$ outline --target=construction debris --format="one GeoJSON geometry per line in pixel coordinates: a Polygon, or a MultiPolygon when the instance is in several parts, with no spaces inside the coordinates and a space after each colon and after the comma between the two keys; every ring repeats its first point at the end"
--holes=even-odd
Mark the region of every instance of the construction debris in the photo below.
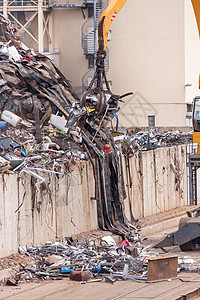
{"type": "Polygon", "coordinates": [[[42,280],[59,280],[67,277],[71,280],[78,281],[82,284],[103,281],[113,284],[117,281],[122,280],[128,280],[152,282],[159,280],[165,280],[172,279],[177,277],[177,272],[199,272],[200,266],[198,262],[188,257],[181,258],[176,255],[167,256],[153,251],[152,245],[145,247],[138,242],[128,245],[127,241],[123,241],[118,245],[111,240],[114,240],[112,236],[105,236],[98,240],[75,240],[71,237],[66,237],[61,241],[58,237],[55,243],[48,242],[41,246],[35,246],[29,247],[23,246],[19,246],[20,257],[14,256],[0,260],[1,265],[5,268],[9,268],[10,277],[7,277],[0,281],[0,285],[16,285],[27,282],[39,282],[42,280]],[[129,248],[134,249],[131,253],[129,248]],[[9,260],[9,264],[5,263],[9,260]]]}
{"type": "Polygon", "coordinates": [[[59,130],[59,126],[55,127],[55,121],[52,121],[56,118],[66,123],[65,118],[68,118],[71,111],[72,104],[79,100],[74,92],[68,80],[64,77],[53,63],[46,57],[29,49],[19,41],[16,35],[16,30],[9,21],[0,14],[0,22],[2,30],[0,54],[0,107],[1,117],[0,164],[0,172],[20,171],[24,168],[26,172],[29,167],[49,170],[56,173],[63,173],[67,170],[71,169],[67,164],[73,164],[76,159],[84,159],[88,156],[85,151],[78,142],[80,132],[74,131],[66,135],[67,130],[59,130]]]}
{"type": "Polygon", "coordinates": [[[43,172],[59,175],[67,174],[73,170],[77,160],[89,159],[92,163],[95,183],[95,194],[92,199],[97,200],[97,209],[99,228],[109,231],[131,241],[138,240],[137,230],[136,226],[127,221],[124,213],[123,202],[126,196],[123,178],[123,171],[121,157],[110,132],[106,127],[106,122],[114,117],[113,113],[119,110],[118,99],[112,95],[105,95],[104,108],[99,107],[100,103],[96,103],[94,98],[91,102],[90,96],[85,94],[84,98],[79,99],[73,90],[70,83],[53,63],[46,57],[26,47],[19,39],[16,28],[12,26],[11,22],[0,15],[1,34],[0,39],[1,46],[0,51],[0,117],[2,121],[0,128],[1,132],[0,147],[0,172],[24,172],[35,178],[35,184],[43,184],[45,179],[42,175],[43,172]]]}
{"type": "Polygon", "coordinates": [[[30,247],[20,246],[19,251],[27,255],[31,261],[25,264],[21,263],[17,269],[16,265],[13,269],[12,276],[3,280],[2,285],[7,284],[24,282],[29,281],[60,279],[64,277],[68,277],[72,280],[83,282],[91,282],[102,280],[103,278],[112,283],[117,280],[124,280],[128,279],[137,280],[147,280],[147,273],[148,259],[151,257],[159,256],[159,254],[148,251],[138,242],[134,242],[131,246],[137,248],[137,257],[134,252],[133,255],[127,253],[126,249],[128,248],[127,241],[123,241],[120,245],[110,243],[112,236],[105,236],[99,241],[90,241],[86,240],[82,241],[76,241],[70,237],[54,243],[48,242],[44,245],[40,246],[34,246],[30,247]]]}
{"type": "MultiPolygon", "coordinates": [[[[73,280],[78,280],[82,282],[92,282],[103,278],[112,283],[117,280],[146,280],[147,272],[148,258],[158,256],[158,254],[147,252],[143,248],[140,242],[139,229],[131,211],[131,222],[128,221],[125,215],[123,202],[126,197],[123,175],[122,158],[123,146],[122,151],[117,147],[111,134],[106,125],[118,110],[118,99],[105,94],[103,106],[88,94],[84,94],[84,98],[79,100],[70,83],[52,62],[46,57],[27,48],[18,38],[17,31],[7,19],[0,15],[1,34],[0,39],[0,129],[1,133],[0,144],[0,172],[12,173],[17,172],[25,172],[35,179],[34,184],[43,184],[45,180],[41,172],[62,175],[72,172],[77,160],[90,160],[93,168],[95,187],[95,194],[92,199],[97,201],[97,210],[98,222],[100,229],[107,230],[122,237],[123,241],[118,247],[111,237],[105,237],[99,245],[77,242],[70,238],[41,246],[19,247],[19,252],[33,259],[34,263],[21,264],[11,277],[1,284],[17,285],[19,282],[57,279],[68,276],[73,280]]],[[[148,149],[148,145],[157,146],[174,142],[180,138],[181,133],[175,133],[171,135],[153,132],[150,134],[142,133],[122,138],[130,144],[130,149],[148,149]]]]}
{"type": "Polygon", "coordinates": [[[168,131],[166,132],[160,129],[151,129],[148,131],[140,131],[139,129],[134,131],[132,130],[127,130],[126,134],[119,134],[113,138],[115,142],[121,150],[123,154],[127,154],[132,155],[135,151],[142,150],[149,150],[156,149],[162,147],[167,147],[175,145],[187,144],[192,143],[192,132],[184,132],[179,130],[175,131],[168,131]]]}

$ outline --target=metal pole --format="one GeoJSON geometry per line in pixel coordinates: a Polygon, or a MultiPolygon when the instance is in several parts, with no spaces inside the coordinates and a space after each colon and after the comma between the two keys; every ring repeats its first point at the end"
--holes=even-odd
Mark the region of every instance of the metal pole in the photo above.
{"type": "Polygon", "coordinates": [[[189,156],[189,195],[190,205],[193,205],[193,197],[192,182],[192,167],[190,159],[190,153],[189,156]]]}
{"type": "MultiPolygon", "coordinates": [[[[94,0],[94,8],[93,6],[94,13],[93,11],[94,19],[94,53],[96,53],[97,47],[97,9],[96,0],[94,0]]],[[[94,55],[94,73],[96,70],[96,60],[94,55]]]]}
{"type": "Polygon", "coordinates": [[[53,12],[50,12],[49,21],[49,33],[51,40],[49,40],[49,52],[53,52],[53,12]]]}
{"type": "Polygon", "coordinates": [[[6,18],[8,18],[8,0],[3,0],[3,16],[6,18]]]}
{"type": "Polygon", "coordinates": [[[40,0],[38,2],[38,50],[41,54],[44,50],[43,39],[43,2],[44,1],[40,0]]]}

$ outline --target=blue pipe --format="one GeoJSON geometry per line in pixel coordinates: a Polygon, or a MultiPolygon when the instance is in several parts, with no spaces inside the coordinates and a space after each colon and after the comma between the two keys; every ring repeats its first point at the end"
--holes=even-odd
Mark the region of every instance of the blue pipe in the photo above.
{"type": "Polygon", "coordinates": [[[113,114],[116,118],[117,122],[116,127],[116,131],[118,131],[119,120],[118,116],[114,111],[113,114]]]}

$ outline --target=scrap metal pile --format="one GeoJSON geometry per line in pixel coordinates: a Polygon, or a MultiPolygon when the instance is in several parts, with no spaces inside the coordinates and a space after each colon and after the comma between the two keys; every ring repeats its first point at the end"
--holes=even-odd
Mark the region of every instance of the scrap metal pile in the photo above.
{"type": "Polygon", "coordinates": [[[61,242],[58,237],[56,242],[47,242],[45,245],[28,247],[24,246],[19,246],[19,256],[9,260],[10,269],[4,279],[0,281],[0,285],[11,285],[15,286],[21,283],[30,282],[39,282],[42,280],[59,280],[67,277],[74,281],[78,281],[83,284],[102,281],[110,283],[121,280],[128,280],[152,282],[156,280],[164,280],[177,277],[177,272],[199,272],[200,264],[193,259],[185,257],[180,257],[173,255],[166,256],[166,253],[160,255],[153,246],[153,244],[144,247],[139,241],[131,243],[127,240],[123,240],[118,246],[113,237],[108,235],[103,237],[99,240],[85,239],[75,240],[71,237],[64,238],[61,242]]]}
{"type": "Polygon", "coordinates": [[[114,239],[110,236],[105,236],[100,241],[86,240],[81,242],[75,241],[70,237],[54,243],[47,242],[46,244],[38,247],[31,247],[27,248],[23,246],[18,247],[20,252],[32,258],[32,263],[31,261],[26,264],[20,263],[19,267],[14,267],[10,278],[5,278],[0,284],[15,285],[19,283],[29,281],[60,279],[64,277],[70,277],[70,279],[83,282],[89,282],[100,281],[104,279],[108,282],[113,283],[117,280],[124,280],[128,279],[137,280],[146,280],[148,258],[153,256],[155,257],[160,255],[157,253],[149,252],[148,249],[143,248],[139,242],[135,242],[134,245],[130,244],[127,240],[122,241],[120,245],[116,244],[114,239]]]}
{"type": "Polygon", "coordinates": [[[137,228],[127,221],[124,213],[123,202],[126,196],[123,179],[122,163],[110,131],[106,129],[105,122],[113,116],[112,111],[118,109],[116,99],[112,101],[108,98],[103,111],[98,111],[94,100],[83,107],[69,82],[53,63],[46,57],[27,48],[18,38],[17,31],[7,19],[0,15],[0,119],[1,135],[0,146],[0,172],[11,172],[15,171],[26,172],[42,181],[39,171],[45,171],[62,175],[67,174],[72,168],[68,165],[78,159],[90,159],[93,167],[95,184],[95,194],[94,198],[97,202],[97,211],[99,227],[104,230],[108,230],[125,238],[133,241],[137,233],[137,228]]]}
{"type": "Polygon", "coordinates": [[[184,132],[179,130],[175,131],[170,130],[170,131],[165,132],[160,129],[151,129],[148,131],[134,130],[129,130],[126,134],[117,136],[114,139],[117,145],[121,144],[123,149],[124,148],[129,148],[130,153],[135,151],[138,150],[149,150],[158,148],[163,147],[168,147],[176,145],[187,144],[192,143],[192,132],[184,132]]]}

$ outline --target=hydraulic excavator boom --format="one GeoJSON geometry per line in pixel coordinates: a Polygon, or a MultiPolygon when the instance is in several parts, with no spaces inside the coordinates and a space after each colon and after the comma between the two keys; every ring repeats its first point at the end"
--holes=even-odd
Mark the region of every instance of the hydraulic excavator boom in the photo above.
{"type": "Polygon", "coordinates": [[[106,77],[105,67],[106,49],[108,35],[110,27],[112,23],[126,2],[128,0],[111,0],[107,7],[102,13],[99,20],[98,27],[98,49],[95,55],[96,66],[94,75],[86,91],[82,95],[80,99],[80,105],[83,109],[85,107],[90,110],[93,109],[98,116],[104,115],[106,111],[115,112],[119,110],[118,106],[118,102],[122,98],[128,95],[130,95],[133,93],[128,93],[124,95],[115,95],[111,92],[109,84],[106,77]]]}
{"type": "Polygon", "coordinates": [[[98,36],[99,46],[99,50],[102,49],[105,51],[106,51],[107,40],[110,27],[112,23],[122,8],[126,2],[128,0],[112,0],[108,6],[102,13],[99,19],[98,30],[98,36]]]}
{"type": "Polygon", "coordinates": [[[110,87],[108,81],[106,77],[105,65],[106,51],[106,47],[108,36],[109,30],[112,23],[126,2],[128,0],[111,0],[108,6],[102,13],[99,20],[98,27],[98,48],[95,54],[95,70],[94,75],[89,85],[84,93],[80,96],[80,101],[74,102],[71,108],[70,112],[69,119],[66,125],[67,131],[80,141],[82,140],[81,129],[86,121],[87,120],[91,121],[98,123],[99,129],[103,122],[106,124],[107,121],[111,121],[115,117],[118,121],[116,113],[119,111],[119,101],[124,97],[133,94],[133,92],[122,95],[116,95],[111,92],[110,87]]]}

